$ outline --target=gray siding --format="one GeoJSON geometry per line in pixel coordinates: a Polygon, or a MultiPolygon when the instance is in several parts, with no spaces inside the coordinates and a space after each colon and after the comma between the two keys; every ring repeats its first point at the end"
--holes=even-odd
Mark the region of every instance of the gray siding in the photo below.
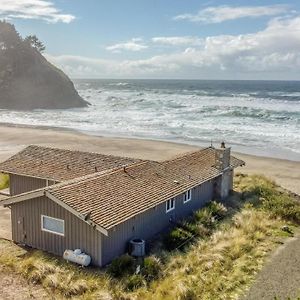
{"type": "Polygon", "coordinates": [[[170,226],[170,219],[177,221],[189,215],[194,211],[202,207],[208,202],[213,199],[214,189],[214,181],[202,183],[203,184],[192,189],[192,198],[188,203],[183,203],[183,194],[179,195],[175,198],[175,209],[166,214],[166,202],[155,207],[128,220],[112,229],[108,231],[108,236],[103,235],[81,220],[45,196],[13,204],[11,208],[12,216],[12,235],[14,241],[61,256],[65,249],[74,249],[78,248],[92,256],[93,264],[99,266],[107,264],[114,258],[126,252],[129,240],[133,238],[137,237],[147,240],[166,229],[170,226]],[[61,236],[46,232],[41,230],[41,215],[45,215],[56,218],[65,220],[65,236],[61,236]]]}
{"type": "Polygon", "coordinates": [[[87,224],[45,196],[17,203],[11,206],[12,230],[12,235],[14,242],[23,243],[34,248],[41,249],[57,255],[62,256],[65,249],[74,249],[79,248],[92,257],[92,263],[95,265],[101,265],[101,233],[97,231],[87,224]],[[41,214],[52,217],[62,219],[65,221],[65,235],[61,236],[41,230],[41,214]]]}
{"type": "Polygon", "coordinates": [[[12,174],[10,174],[10,193],[11,195],[15,195],[30,191],[41,188],[46,186],[46,180],[32,177],[23,176],[12,174]]]}
{"type": "Polygon", "coordinates": [[[158,233],[170,226],[170,218],[177,221],[189,215],[194,211],[202,207],[213,198],[213,182],[206,182],[199,186],[192,189],[192,198],[188,203],[183,203],[183,194],[176,197],[175,200],[175,209],[167,213],[166,212],[166,203],[163,203],[141,214],[134,217],[110,230],[108,237],[104,236],[102,238],[103,247],[102,250],[103,255],[102,260],[104,265],[110,262],[113,258],[126,252],[129,240],[136,237],[148,240],[158,233]]]}

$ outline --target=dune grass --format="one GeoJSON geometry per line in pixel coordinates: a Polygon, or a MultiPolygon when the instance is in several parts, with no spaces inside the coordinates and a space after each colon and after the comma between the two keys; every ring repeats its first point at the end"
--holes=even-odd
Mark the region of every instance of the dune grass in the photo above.
{"type": "Polygon", "coordinates": [[[9,184],[9,176],[5,174],[1,173],[0,174],[0,190],[7,188],[8,188],[9,184]]]}
{"type": "Polygon", "coordinates": [[[82,269],[72,264],[67,263],[61,259],[53,257],[41,251],[36,250],[30,251],[24,250],[10,242],[5,240],[0,240],[0,265],[5,267],[6,269],[14,272],[22,276],[32,283],[41,285],[48,291],[50,295],[56,295],[55,299],[66,298],[90,299],[88,297],[91,293],[98,292],[105,293],[109,286],[109,278],[102,272],[96,269],[82,269]],[[83,294],[86,297],[82,298],[83,294]]]}
{"type": "MultiPolygon", "coordinates": [[[[177,250],[158,247],[145,264],[144,268],[139,275],[133,274],[131,269],[125,271],[123,276],[118,270],[116,278],[107,270],[99,270],[91,268],[83,269],[46,254],[40,251],[33,251],[27,252],[7,241],[0,241],[0,265],[14,272],[23,276],[28,280],[41,285],[58,299],[63,298],[82,299],[168,299],[237,299],[249,286],[264,263],[266,256],[297,228],[300,221],[300,204],[285,192],[280,191],[274,183],[261,176],[253,176],[237,175],[235,179],[235,192],[225,204],[226,209],[218,203],[214,203],[198,212],[193,217],[182,224],[179,231],[184,231],[194,236],[185,246],[177,250]],[[289,230],[281,230],[288,226],[289,230]]],[[[172,238],[176,249],[178,232],[172,238]]],[[[181,232],[179,238],[180,242],[182,238],[181,232]]],[[[132,266],[126,257],[128,265],[132,266]]]]}

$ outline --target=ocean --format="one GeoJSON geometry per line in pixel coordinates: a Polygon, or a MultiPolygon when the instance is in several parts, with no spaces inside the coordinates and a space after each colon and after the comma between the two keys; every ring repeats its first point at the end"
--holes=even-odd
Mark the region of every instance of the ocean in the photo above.
{"type": "Polygon", "coordinates": [[[300,82],[284,81],[216,81],[194,80],[84,80],[74,80],[75,86],[82,97],[91,103],[90,107],[79,109],[53,110],[17,111],[0,110],[0,119],[2,123],[7,123],[38,126],[49,126],[74,129],[93,135],[142,138],[171,141],[202,146],[216,145],[223,140],[236,151],[252,154],[269,156],[295,160],[300,160],[300,82]]]}

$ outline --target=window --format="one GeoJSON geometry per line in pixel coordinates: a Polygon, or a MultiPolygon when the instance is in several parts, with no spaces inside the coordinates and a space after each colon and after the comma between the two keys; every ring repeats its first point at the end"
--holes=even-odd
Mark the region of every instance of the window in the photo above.
{"type": "Polygon", "coordinates": [[[64,220],[59,219],[43,215],[41,215],[41,230],[44,231],[59,235],[64,236],[64,220]]]}
{"type": "Polygon", "coordinates": [[[185,203],[191,200],[192,192],[191,188],[190,190],[186,191],[184,194],[183,198],[183,202],[185,203]]]}
{"type": "Polygon", "coordinates": [[[175,209],[175,199],[173,198],[169,200],[167,200],[166,205],[166,212],[168,212],[174,209],[175,209]]]}
{"type": "Polygon", "coordinates": [[[55,182],[54,180],[49,180],[47,178],[46,182],[46,185],[47,187],[52,185],[56,183],[55,182]]]}

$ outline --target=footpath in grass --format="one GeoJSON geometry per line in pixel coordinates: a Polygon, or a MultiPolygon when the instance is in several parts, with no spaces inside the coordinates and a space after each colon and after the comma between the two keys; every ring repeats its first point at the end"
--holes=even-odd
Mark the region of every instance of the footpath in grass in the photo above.
{"type": "Polygon", "coordinates": [[[296,201],[288,193],[280,191],[274,183],[261,176],[253,176],[237,175],[235,179],[235,193],[223,204],[213,202],[193,215],[154,243],[151,253],[145,260],[140,272],[136,274],[136,263],[130,256],[125,255],[113,262],[108,268],[101,270],[90,268],[82,269],[39,251],[26,251],[7,241],[0,241],[0,265],[31,282],[43,287],[50,294],[58,298],[89,299],[238,299],[249,288],[269,253],[283,243],[286,238],[292,236],[300,221],[300,204],[296,201]]]}

